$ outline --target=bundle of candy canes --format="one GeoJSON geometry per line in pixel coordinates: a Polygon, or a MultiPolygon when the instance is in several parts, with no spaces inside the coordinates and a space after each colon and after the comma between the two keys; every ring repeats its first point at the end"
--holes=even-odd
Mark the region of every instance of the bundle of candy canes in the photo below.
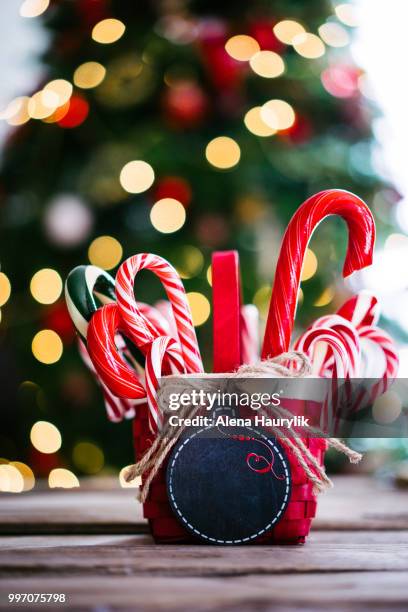
{"type": "MultiPolygon", "coordinates": [[[[335,314],[319,317],[291,346],[291,341],[303,262],[308,243],[315,228],[328,215],[339,215],[348,225],[349,239],[343,273],[344,277],[371,264],[375,237],[375,225],[370,209],[356,196],[343,190],[326,190],[308,199],[300,206],[287,227],[279,255],[262,349],[259,354],[258,314],[254,305],[242,305],[237,253],[217,253],[213,259],[214,372],[231,371],[246,363],[250,364],[286,353],[291,348],[310,357],[313,375],[331,378],[334,382],[340,379],[363,378],[373,371],[373,361],[379,350],[383,356],[383,365],[375,384],[364,390],[355,401],[355,409],[370,402],[385,392],[397,375],[398,359],[396,348],[390,336],[377,326],[379,310],[375,296],[363,292],[351,298],[335,314]]],[[[164,420],[157,399],[160,376],[170,374],[203,374],[204,370],[188,300],[180,277],[170,263],[157,255],[142,253],[128,258],[119,268],[115,279],[96,266],[81,266],[74,269],[67,278],[65,290],[69,312],[79,334],[79,350],[86,364],[94,374],[101,386],[109,419],[115,421],[134,417],[139,410],[148,410],[150,430],[155,433],[159,432],[164,420]],[[138,300],[134,288],[135,277],[142,270],[149,270],[159,278],[168,298],[149,306],[138,300]]]]}

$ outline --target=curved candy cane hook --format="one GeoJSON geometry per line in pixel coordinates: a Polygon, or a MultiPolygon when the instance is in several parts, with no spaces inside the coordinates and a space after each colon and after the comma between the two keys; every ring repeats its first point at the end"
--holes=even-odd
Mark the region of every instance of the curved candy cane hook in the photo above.
{"type": "Polygon", "coordinates": [[[346,221],[349,233],[349,239],[343,271],[344,277],[372,263],[372,256],[375,239],[375,225],[371,211],[361,199],[349,192],[341,190],[327,190],[314,195],[303,203],[291,219],[284,236],[277,265],[261,358],[278,355],[288,350],[293,327],[302,267],[307,245],[317,225],[328,215],[339,215],[346,221]]]}

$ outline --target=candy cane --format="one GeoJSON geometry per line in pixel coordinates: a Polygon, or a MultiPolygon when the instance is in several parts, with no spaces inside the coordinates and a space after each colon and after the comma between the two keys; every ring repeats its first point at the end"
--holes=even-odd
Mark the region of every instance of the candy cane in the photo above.
{"type": "Polygon", "coordinates": [[[241,307],[241,340],[242,360],[244,364],[253,364],[259,360],[259,313],[257,307],[252,304],[248,304],[241,307]]]}
{"type": "Polygon", "coordinates": [[[339,215],[346,221],[349,232],[349,241],[343,271],[345,277],[371,263],[375,236],[375,227],[372,215],[365,203],[356,196],[346,191],[338,190],[328,190],[319,193],[304,202],[292,218],[285,232],[277,264],[262,353],[262,357],[275,356],[288,350],[293,327],[302,267],[306,249],[312,234],[318,224],[328,215],[339,215]]]}
{"type": "Polygon", "coordinates": [[[132,418],[136,415],[134,404],[129,400],[116,397],[104,383],[98,375],[84,343],[79,337],[78,340],[78,350],[83,361],[102,388],[107,415],[110,421],[115,422],[120,422],[124,418],[128,419],[132,418]]]}
{"type": "MultiPolygon", "coordinates": [[[[334,356],[335,362],[333,370],[331,374],[332,379],[328,396],[325,401],[321,416],[321,421],[320,425],[324,431],[331,431],[337,427],[339,415],[339,408],[342,399],[339,395],[339,380],[343,380],[346,394],[350,395],[350,387],[349,380],[353,349],[350,342],[333,328],[320,328],[312,328],[306,331],[298,340],[295,345],[295,350],[304,352],[312,361],[312,372],[317,374],[316,367],[314,360],[314,352],[320,343],[325,343],[330,346],[334,356]]],[[[320,368],[320,362],[316,365],[320,368]]]]}
{"type": "Polygon", "coordinates": [[[100,378],[115,396],[130,399],[137,400],[142,404],[146,399],[146,394],[144,386],[137,375],[127,364],[119,354],[115,342],[117,332],[127,333],[120,315],[117,304],[112,303],[99,308],[93,315],[88,327],[88,351],[94,366],[100,378]]]}
{"type": "Polygon", "coordinates": [[[146,357],[145,371],[146,373],[146,386],[147,398],[149,409],[149,423],[150,429],[154,432],[161,429],[163,422],[163,416],[159,407],[157,397],[159,385],[159,378],[162,376],[163,364],[166,354],[172,355],[171,361],[174,373],[184,373],[184,364],[182,355],[177,341],[173,338],[164,336],[156,338],[152,343],[146,357]]]}
{"type": "Polygon", "coordinates": [[[141,312],[134,298],[134,278],[141,269],[149,269],[158,276],[164,286],[172,307],[177,327],[181,349],[187,372],[195,373],[203,372],[203,367],[189,305],[187,300],[182,282],[174,268],[164,259],[156,255],[145,253],[128,258],[120,267],[116,279],[116,294],[118,306],[129,336],[141,350],[146,352],[148,347],[157,335],[155,328],[141,312]]]}
{"type": "MultiPolygon", "coordinates": [[[[346,301],[338,310],[336,315],[331,316],[339,316],[351,323],[358,333],[360,327],[367,325],[372,325],[377,322],[380,314],[380,310],[377,298],[368,291],[361,291],[360,293],[346,301]]],[[[330,371],[333,365],[333,358],[329,353],[326,346],[325,352],[320,355],[322,366],[322,372],[326,371],[330,371]]],[[[317,320],[313,326],[327,325],[331,328],[330,315],[325,324],[322,318],[317,320]]],[[[356,371],[352,376],[363,376],[363,371],[361,368],[360,371],[356,371]]],[[[360,359],[361,367],[363,361],[360,359]]]]}
{"type": "Polygon", "coordinates": [[[360,337],[374,343],[381,348],[385,359],[385,367],[384,372],[380,379],[371,388],[367,390],[363,397],[358,400],[355,405],[355,409],[362,407],[373,402],[384,393],[394,381],[398,374],[399,364],[399,359],[397,349],[393,340],[385,331],[375,326],[362,326],[359,330],[360,337]]]}
{"type": "Polygon", "coordinates": [[[337,314],[350,321],[357,329],[362,326],[371,325],[376,325],[380,315],[380,309],[377,298],[374,295],[367,291],[362,291],[348,300],[338,309],[337,314]]]}
{"type": "MultiPolygon", "coordinates": [[[[360,375],[361,361],[361,346],[358,333],[353,324],[339,315],[335,314],[333,315],[326,315],[319,318],[311,325],[309,329],[322,328],[329,328],[334,330],[340,334],[348,348],[350,360],[349,367],[349,373],[351,377],[357,377],[360,375]]],[[[327,344],[322,343],[316,346],[314,358],[314,365],[315,371],[321,375],[330,374],[330,369],[333,365],[333,354],[329,353],[327,344]]]]}

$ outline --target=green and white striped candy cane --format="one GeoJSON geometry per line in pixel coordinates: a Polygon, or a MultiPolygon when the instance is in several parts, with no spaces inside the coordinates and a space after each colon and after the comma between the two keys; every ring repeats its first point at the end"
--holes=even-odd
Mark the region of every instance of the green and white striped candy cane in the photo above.
{"type": "Polygon", "coordinates": [[[69,313],[74,324],[79,334],[86,343],[88,324],[93,314],[99,306],[116,300],[115,295],[115,281],[107,272],[93,265],[82,265],[73,269],[69,274],[66,280],[65,287],[65,297],[69,313]]]}

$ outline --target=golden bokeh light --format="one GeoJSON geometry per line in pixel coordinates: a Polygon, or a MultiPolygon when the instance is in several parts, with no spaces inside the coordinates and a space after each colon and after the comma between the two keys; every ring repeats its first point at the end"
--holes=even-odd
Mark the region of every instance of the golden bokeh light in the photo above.
{"type": "Polygon", "coordinates": [[[14,493],[18,493],[23,492],[24,488],[24,479],[22,475],[16,466],[6,463],[2,463],[0,466],[0,491],[5,492],[14,493]]]}
{"type": "Polygon", "coordinates": [[[121,469],[119,473],[119,482],[121,487],[124,488],[138,488],[141,484],[141,477],[139,476],[137,477],[133,480],[129,482],[125,481],[125,476],[127,472],[131,466],[129,465],[121,469]]]}
{"type": "Polygon", "coordinates": [[[317,270],[318,266],[318,262],[317,258],[315,254],[311,249],[307,248],[305,255],[301,275],[301,281],[306,281],[313,277],[317,270]]]}
{"type": "Polygon", "coordinates": [[[63,351],[63,344],[61,339],[55,331],[49,329],[45,329],[38,332],[34,337],[32,343],[32,352],[35,358],[42,363],[49,365],[57,362],[61,358],[63,351]]]}
{"type": "Polygon", "coordinates": [[[261,107],[254,107],[245,114],[244,121],[245,125],[250,132],[258,136],[262,137],[266,137],[271,136],[275,134],[277,130],[272,128],[266,124],[261,115],[261,107]]]}
{"type": "Polygon", "coordinates": [[[271,296],[271,285],[264,285],[257,290],[252,299],[253,304],[257,307],[261,316],[265,317],[267,313],[269,308],[269,304],[271,296]]]}
{"type": "Polygon", "coordinates": [[[173,198],[164,198],[157,201],[153,206],[150,212],[150,219],[153,226],[156,230],[162,233],[172,233],[177,231],[184,225],[186,218],[186,214],[184,206],[177,200],[173,198]]]}
{"type": "Polygon", "coordinates": [[[88,249],[88,257],[91,264],[106,270],[110,270],[118,265],[123,255],[123,250],[121,245],[118,240],[111,236],[104,235],[106,236],[101,236],[93,240],[88,249]]]}
{"type": "Polygon", "coordinates": [[[345,46],[350,43],[350,38],[348,32],[340,24],[329,22],[320,26],[318,30],[320,36],[324,42],[328,45],[336,48],[345,46]]]}
{"type": "Polygon", "coordinates": [[[207,145],[205,153],[208,162],[214,166],[221,169],[228,169],[233,167],[238,164],[241,154],[240,148],[237,142],[229,137],[221,136],[213,139],[207,145]]]}
{"type": "Polygon", "coordinates": [[[386,425],[392,423],[400,416],[402,409],[402,404],[401,399],[398,394],[393,391],[388,391],[376,399],[372,407],[372,414],[374,419],[377,423],[386,425]]]}
{"type": "Polygon", "coordinates": [[[45,454],[51,454],[56,452],[60,449],[62,442],[61,434],[56,426],[49,422],[45,421],[37,421],[32,427],[30,433],[30,440],[35,449],[45,454]]]}
{"type": "Polygon", "coordinates": [[[27,108],[29,116],[33,119],[44,119],[52,114],[55,110],[58,105],[58,98],[53,91],[49,91],[43,90],[38,92],[37,92],[29,99],[27,108]]]}
{"type": "Polygon", "coordinates": [[[120,173],[120,182],[122,186],[127,192],[135,194],[141,193],[149,189],[153,183],[155,178],[154,170],[147,162],[140,160],[134,160],[127,163],[122,169],[120,173]]]}
{"type": "Polygon", "coordinates": [[[356,12],[355,8],[352,4],[348,3],[344,3],[336,6],[335,11],[337,18],[341,21],[346,25],[350,27],[356,27],[359,25],[359,21],[356,12]]]}
{"type": "Polygon", "coordinates": [[[285,69],[285,65],[283,60],[280,55],[272,51],[264,50],[258,52],[250,58],[250,65],[253,71],[258,75],[265,78],[275,78],[281,75],[285,69]]]}
{"type": "Polygon", "coordinates": [[[334,294],[334,289],[331,287],[327,287],[321,294],[318,299],[314,302],[314,306],[317,307],[323,307],[327,305],[333,300],[334,294]]]}
{"type": "Polygon", "coordinates": [[[239,61],[246,61],[250,60],[255,53],[259,52],[260,48],[258,43],[255,39],[250,36],[246,35],[237,35],[230,38],[226,43],[225,48],[228,54],[233,58],[239,61]]]}
{"type": "Polygon", "coordinates": [[[28,18],[36,17],[40,15],[46,11],[49,6],[51,0],[25,0],[20,7],[19,12],[20,16],[28,18]]]}
{"type": "Polygon", "coordinates": [[[35,300],[42,304],[52,304],[60,297],[63,287],[63,283],[60,275],[55,269],[45,268],[36,272],[33,276],[30,283],[30,290],[35,300]]]}
{"type": "Polygon", "coordinates": [[[199,326],[203,324],[209,318],[211,310],[210,303],[208,299],[202,294],[198,292],[189,292],[186,294],[190,307],[194,326],[199,326]]]}
{"type": "Polygon", "coordinates": [[[212,267],[211,265],[207,268],[206,277],[207,281],[210,286],[212,286],[212,267]]]}
{"type": "Polygon", "coordinates": [[[295,21],[291,20],[284,20],[279,22],[274,26],[273,31],[276,37],[282,42],[286,44],[292,44],[294,38],[300,34],[304,33],[305,31],[304,27],[299,23],[295,21]]]}
{"type": "Polygon", "coordinates": [[[55,107],[64,105],[68,102],[71,96],[73,91],[73,87],[71,83],[64,79],[56,79],[51,81],[43,88],[42,93],[42,100],[50,101],[54,99],[54,105],[55,107]],[[51,99],[50,96],[54,96],[51,99]]]}
{"type": "Polygon", "coordinates": [[[27,96],[19,96],[11,101],[7,106],[0,114],[0,118],[6,121],[10,125],[16,126],[21,125],[27,122],[30,118],[28,111],[28,105],[30,98],[27,96]]]}
{"type": "Polygon", "coordinates": [[[204,264],[204,257],[201,251],[197,247],[190,245],[181,246],[177,259],[181,262],[177,264],[177,270],[182,279],[188,279],[193,277],[200,273],[204,264]]]}
{"type": "Polygon", "coordinates": [[[97,42],[103,44],[110,44],[117,41],[121,38],[125,31],[125,27],[124,23],[117,19],[112,18],[108,18],[101,21],[97,23],[94,27],[92,31],[92,39],[97,42]]]}
{"type": "Polygon", "coordinates": [[[95,474],[101,471],[104,466],[104,455],[101,449],[93,443],[85,441],[76,444],[73,449],[72,456],[73,462],[78,469],[87,474],[95,474]]]}
{"type": "Polygon", "coordinates": [[[76,86],[83,89],[90,89],[98,86],[104,79],[106,74],[106,70],[103,65],[97,62],[93,61],[89,61],[82,64],[75,70],[73,77],[73,81],[76,86]]]}
{"type": "Polygon", "coordinates": [[[277,99],[267,101],[261,108],[260,115],[262,120],[271,128],[275,130],[284,130],[289,128],[295,123],[295,113],[293,107],[285,101],[277,99]]]}
{"type": "Polygon", "coordinates": [[[9,280],[5,273],[1,272],[0,273],[0,307],[4,305],[9,299],[11,294],[11,285],[9,280]]]}
{"type": "Polygon", "coordinates": [[[23,478],[23,491],[28,491],[33,489],[35,485],[35,478],[34,474],[32,470],[29,466],[22,462],[17,461],[13,461],[8,465],[15,467],[20,473],[23,478]]]}
{"type": "Polygon", "coordinates": [[[79,487],[80,485],[78,478],[76,477],[74,473],[67,469],[61,468],[57,468],[50,471],[48,478],[48,484],[49,488],[66,488],[66,489],[79,487]]]}
{"type": "Polygon", "coordinates": [[[297,53],[303,57],[310,59],[315,59],[321,57],[325,52],[325,48],[324,44],[320,38],[316,35],[309,33],[303,33],[296,36],[293,40],[293,46],[297,53]]]}

